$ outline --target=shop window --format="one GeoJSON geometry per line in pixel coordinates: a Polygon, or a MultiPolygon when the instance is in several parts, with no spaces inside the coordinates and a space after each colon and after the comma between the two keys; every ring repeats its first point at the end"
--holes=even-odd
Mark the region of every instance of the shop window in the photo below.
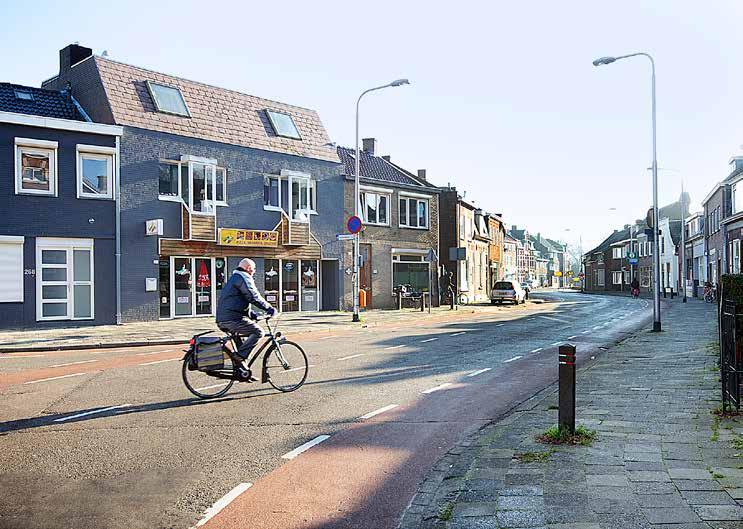
{"type": "Polygon", "coordinates": [[[424,261],[424,256],[416,254],[393,254],[393,289],[401,285],[410,285],[414,291],[420,292],[429,290],[429,263],[424,261]]]}
{"type": "Polygon", "coordinates": [[[266,301],[278,307],[280,287],[280,265],[278,259],[264,259],[264,293],[266,301]]]}

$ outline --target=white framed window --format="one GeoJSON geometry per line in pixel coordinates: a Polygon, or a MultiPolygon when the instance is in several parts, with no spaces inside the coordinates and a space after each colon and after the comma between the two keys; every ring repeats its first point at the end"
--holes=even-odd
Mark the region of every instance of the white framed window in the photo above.
{"type": "Polygon", "coordinates": [[[622,257],[622,248],[620,247],[616,247],[612,248],[612,255],[613,259],[621,259],[622,257]]]}
{"type": "Polygon", "coordinates": [[[602,286],[602,288],[605,284],[605,276],[604,269],[598,269],[596,272],[596,282],[597,286],[602,286]]]}
{"type": "Polygon", "coordinates": [[[57,196],[57,153],[58,143],[53,141],[39,140],[24,138],[15,138],[15,194],[29,194],[57,196]]]}
{"type": "Polygon", "coordinates": [[[113,186],[115,148],[87,145],[77,145],[77,198],[113,199],[113,186]]]}
{"type": "Polygon", "coordinates": [[[740,257],[741,259],[740,251],[741,243],[740,239],[736,239],[732,241],[732,274],[739,274],[741,271],[741,266],[740,257]]]}
{"type": "Polygon", "coordinates": [[[428,229],[429,225],[429,203],[428,198],[419,198],[401,194],[399,201],[399,209],[400,213],[399,220],[399,226],[402,227],[422,229],[428,229]]]}
{"type": "Polygon", "coordinates": [[[216,160],[191,156],[182,156],[180,161],[170,160],[161,160],[159,164],[159,187],[158,192],[160,200],[182,202],[192,213],[204,215],[214,215],[216,211],[216,206],[227,206],[227,190],[228,174],[226,168],[218,167],[216,160]]]}
{"type": "Polygon", "coordinates": [[[227,206],[227,170],[222,167],[215,167],[215,189],[214,196],[215,204],[221,206],[227,206]]]}
{"type": "Polygon", "coordinates": [[[317,214],[316,208],[317,200],[317,184],[310,174],[287,170],[282,170],[280,175],[264,175],[264,210],[285,212],[291,220],[308,223],[310,215],[317,214]]]}
{"type": "Polygon", "coordinates": [[[94,318],[94,256],[93,239],[36,238],[36,301],[37,321],[56,320],[82,320],[94,318]]]}
{"type": "Polygon", "coordinates": [[[388,226],[389,224],[389,211],[390,195],[371,191],[361,190],[360,195],[360,208],[362,219],[366,224],[388,226]]]}
{"type": "MultiPolygon", "coordinates": [[[[465,240],[466,236],[466,224],[465,215],[460,215],[459,222],[459,239],[461,240],[465,240]]],[[[401,218],[402,216],[402,201],[401,203],[401,218]]]]}
{"type": "Polygon", "coordinates": [[[392,249],[392,271],[393,275],[392,288],[393,293],[397,286],[404,285],[410,285],[415,292],[429,291],[429,263],[425,260],[426,250],[402,250],[392,249]]]}
{"type": "Polygon", "coordinates": [[[24,302],[23,270],[23,258],[24,236],[0,236],[0,303],[11,302],[24,302]]]}

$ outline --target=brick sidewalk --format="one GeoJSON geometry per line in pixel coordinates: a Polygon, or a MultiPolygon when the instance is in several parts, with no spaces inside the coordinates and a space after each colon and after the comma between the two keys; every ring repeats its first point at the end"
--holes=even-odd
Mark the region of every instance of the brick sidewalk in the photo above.
{"type": "MultiPolygon", "coordinates": [[[[130,323],[120,325],[86,326],[76,327],[11,331],[0,331],[0,353],[85,348],[120,347],[142,345],[165,345],[186,343],[194,334],[206,331],[218,332],[213,317],[206,317],[130,323]]],[[[282,313],[279,324],[281,329],[292,334],[315,332],[329,333],[351,329],[364,325],[371,327],[390,324],[423,321],[433,318],[458,319],[474,313],[502,313],[506,316],[512,307],[492,307],[488,305],[466,305],[453,312],[447,307],[432,308],[431,314],[416,309],[390,310],[372,310],[362,313],[362,323],[353,323],[349,312],[331,311],[282,313]]]]}
{"type": "Polygon", "coordinates": [[[630,529],[641,528],[686,529],[743,529],[743,419],[720,421],[710,412],[719,405],[720,393],[717,367],[716,324],[713,306],[692,299],[688,304],[672,303],[664,315],[664,332],[656,335],[644,329],[608,351],[590,366],[578,372],[577,421],[598,433],[592,446],[555,446],[538,443],[534,438],[556,423],[556,387],[550,387],[517,408],[508,416],[487,426],[442,457],[423,483],[400,522],[400,529],[427,528],[445,529],[524,528],[573,529],[630,529]]]}

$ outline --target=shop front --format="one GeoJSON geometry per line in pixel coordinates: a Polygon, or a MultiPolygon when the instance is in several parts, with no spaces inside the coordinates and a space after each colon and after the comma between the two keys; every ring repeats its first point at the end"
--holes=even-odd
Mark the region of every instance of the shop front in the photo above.
{"type": "Polygon", "coordinates": [[[160,319],[206,316],[214,316],[222,287],[242,258],[252,258],[256,264],[255,282],[258,288],[264,295],[267,301],[282,312],[322,310],[321,262],[325,265],[321,255],[320,246],[312,237],[307,245],[284,245],[283,231],[280,224],[275,230],[220,229],[217,242],[209,242],[167,239],[160,239],[159,286],[160,319]]]}

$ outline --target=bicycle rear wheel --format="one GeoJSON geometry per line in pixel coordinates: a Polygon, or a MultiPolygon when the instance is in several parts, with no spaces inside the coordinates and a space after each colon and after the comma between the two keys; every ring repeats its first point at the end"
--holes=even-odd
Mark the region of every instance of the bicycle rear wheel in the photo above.
{"type": "Polygon", "coordinates": [[[295,390],[302,386],[306,380],[308,373],[308,362],[306,354],[298,344],[289,341],[285,341],[278,346],[272,346],[266,354],[265,364],[268,377],[268,382],[277,390],[283,392],[290,392],[295,390]]]}
{"type": "MultiPolygon", "coordinates": [[[[189,353],[183,361],[182,372],[182,379],[187,389],[196,396],[203,399],[219,397],[223,395],[231,388],[235,381],[234,379],[224,379],[213,376],[204,371],[193,369],[189,369],[193,353],[189,353]]],[[[218,371],[222,374],[229,375],[234,375],[234,366],[232,361],[229,357],[225,356],[224,367],[218,371]]]]}

